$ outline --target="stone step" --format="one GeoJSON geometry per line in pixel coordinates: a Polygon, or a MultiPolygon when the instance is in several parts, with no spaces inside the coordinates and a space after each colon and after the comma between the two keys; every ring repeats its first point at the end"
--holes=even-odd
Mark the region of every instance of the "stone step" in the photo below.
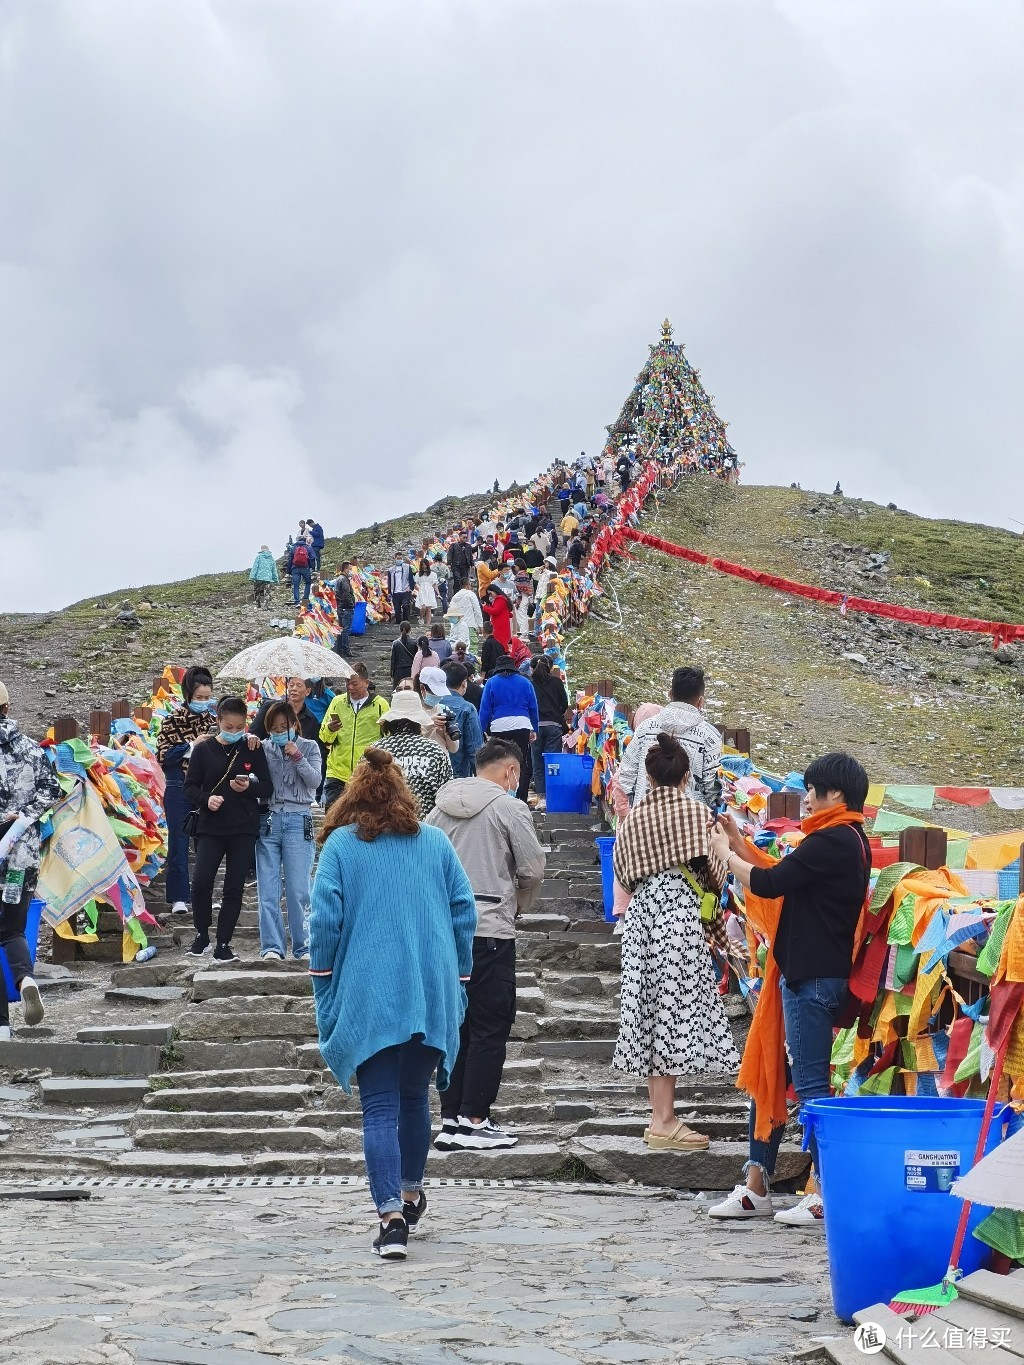
{"type": "Polygon", "coordinates": [[[546,970],[542,974],[540,984],[547,998],[553,1002],[570,1001],[607,1001],[610,1016],[617,1016],[617,999],[620,989],[620,974],[610,972],[585,974],[546,970]]]}
{"type": "Polygon", "coordinates": [[[86,1027],[77,1031],[76,1038],[80,1043],[152,1044],[162,1047],[171,1039],[172,1026],[159,1024],[140,1024],[136,1025],[86,1027]]]}
{"type": "Polygon", "coordinates": [[[580,1061],[610,1062],[614,1052],[616,1038],[543,1038],[537,1037],[525,1042],[515,1042],[508,1045],[509,1059],[519,1059],[527,1054],[542,1058],[570,1059],[580,1061]]]}
{"type": "MultiPolygon", "coordinates": [[[[633,1181],[639,1184],[695,1191],[729,1191],[739,1182],[748,1151],[747,1142],[712,1141],[706,1151],[682,1153],[649,1149],[640,1137],[591,1135],[575,1137],[569,1144],[569,1154],[582,1162],[600,1179],[614,1183],[633,1181]]],[[[810,1157],[793,1145],[784,1143],[780,1149],[776,1169],[776,1179],[781,1183],[801,1178],[809,1171],[810,1157]]]]}
{"type": "Polygon", "coordinates": [[[242,1068],[220,1070],[213,1074],[208,1070],[160,1072],[150,1078],[152,1090],[167,1089],[169,1081],[175,1089],[209,1088],[215,1079],[217,1086],[233,1087],[334,1084],[333,1077],[319,1070],[306,1070],[296,1067],[242,1068]]]}
{"type": "Polygon", "coordinates": [[[543,1014],[545,1007],[545,993],[538,987],[517,987],[516,1000],[517,1010],[523,1012],[531,1014],[543,1014]]]}
{"type": "Polygon", "coordinates": [[[137,1102],[148,1092],[148,1079],[120,1076],[107,1076],[100,1078],[61,1076],[52,1076],[41,1079],[38,1084],[42,1102],[46,1105],[76,1105],[130,1104],[137,1102]]]}
{"type": "Polygon", "coordinates": [[[183,1040],[179,1037],[174,1040],[166,1053],[164,1069],[169,1076],[175,1074],[175,1069],[215,1072],[248,1068],[293,1067],[304,1065],[298,1061],[296,1043],[286,1040],[260,1040],[231,1043],[183,1040]]]}
{"type": "Polygon", "coordinates": [[[17,1041],[0,1043],[0,1070],[47,1069],[59,1076],[128,1076],[147,1077],[160,1067],[162,1049],[158,1046],[124,1043],[41,1042],[29,1041],[23,1032],[17,1041]]]}
{"type": "Polygon", "coordinates": [[[267,1010],[260,1012],[213,1011],[195,1011],[186,1013],[178,1023],[177,1036],[180,1040],[204,1042],[283,1041],[301,1042],[316,1037],[316,1024],[311,1014],[267,1010]]]}
{"type": "Polygon", "coordinates": [[[306,1108],[311,1095],[310,1088],[303,1084],[269,1086],[232,1086],[176,1088],[172,1086],[149,1090],[144,1101],[147,1108],[172,1111],[193,1109],[207,1111],[260,1110],[275,1109],[284,1110],[306,1108]]]}
{"type": "Polygon", "coordinates": [[[111,1003],[154,1006],[162,1005],[183,999],[186,995],[185,987],[164,985],[165,986],[111,987],[104,992],[104,998],[111,1003]]]}
{"type": "Polygon", "coordinates": [[[539,1027],[538,1038],[543,1040],[564,1039],[607,1039],[609,1034],[617,1027],[617,1019],[607,1013],[591,1015],[574,1013],[568,1015],[544,1014],[538,1018],[539,1027]]]}
{"type": "MultiPolygon", "coordinates": [[[[365,1167],[361,1153],[270,1152],[244,1157],[236,1153],[143,1151],[135,1150],[116,1155],[108,1164],[112,1174],[174,1178],[231,1175],[273,1175],[346,1174],[365,1176],[365,1167]]],[[[565,1160],[565,1151],[561,1144],[545,1143],[489,1152],[430,1152],[426,1173],[428,1178],[494,1179],[525,1179],[554,1175],[565,1160]]]]}
{"type": "MultiPolygon", "coordinates": [[[[361,1152],[362,1144],[361,1130],[345,1127],[319,1128],[311,1126],[295,1126],[288,1128],[267,1127],[263,1128],[226,1126],[234,1115],[209,1116],[223,1119],[225,1126],[206,1126],[202,1131],[201,1143],[208,1152],[235,1153],[248,1156],[267,1151],[296,1153],[324,1152],[361,1152]]],[[[194,1132],[173,1126],[157,1127],[144,1126],[134,1133],[135,1150],[158,1150],[172,1151],[189,1150],[194,1144],[194,1132]]]]}
{"type": "Polygon", "coordinates": [[[198,1002],[229,997],[243,997],[250,1000],[263,996],[312,998],[310,979],[306,972],[264,970],[258,971],[213,969],[195,973],[192,989],[194,1002],[198,1002]]]}

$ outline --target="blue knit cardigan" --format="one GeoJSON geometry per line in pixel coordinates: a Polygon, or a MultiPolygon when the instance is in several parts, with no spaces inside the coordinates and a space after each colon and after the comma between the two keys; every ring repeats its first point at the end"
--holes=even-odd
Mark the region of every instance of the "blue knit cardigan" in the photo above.
{"type": "Polygon", "coordinates": [[[420,1036],[425,1045],[443,1052],[437,1075],[438,1089],[445,1089],[458,1053],[460,1029],[466,1006],[466,992],[459,979],[472,974],[472,947],[477,918],[473,889],[447,835],[423,824],[416,835],[385,834],[372,841],[360,841],[353,825],[334,830],[322,848],[313,888],[310,927],[310,965],[321,1053],[341,1087],[350,1093],[350,1079],[361,1064],[381,1050],[420,1036]]]}

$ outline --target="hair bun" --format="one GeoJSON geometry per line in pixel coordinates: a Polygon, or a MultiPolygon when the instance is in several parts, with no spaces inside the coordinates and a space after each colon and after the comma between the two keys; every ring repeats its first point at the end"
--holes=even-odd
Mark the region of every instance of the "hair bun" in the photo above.
{"type": "Polygon", "coordinates": [[[363,757],[369,766],[377,770],[382,770],[393,763],[392,755],[387,751],[371,745],[364,752],[363,757]]]}

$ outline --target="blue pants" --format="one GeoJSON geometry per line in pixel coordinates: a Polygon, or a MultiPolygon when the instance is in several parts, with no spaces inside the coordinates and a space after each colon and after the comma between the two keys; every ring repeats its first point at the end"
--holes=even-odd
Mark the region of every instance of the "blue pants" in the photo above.
{"type": "Polygon", "coordinates": [[[364,1154],[371,1196],[380,1215],[402,1211],[402,1191],[412,1193],[422,1189],[431,1136],[428,1090],[432,1075],[442,1054],[438,1049],[426,1047],[418,1036],[405,1043],[383,1049],[359,1066],[356,1073],[363,1119],[364,1154]]]}
{"type": "Polygon", "coordinates": [[[349,630],[351,626],[354,614],[354,608],[340,608],[338,614],[339,618],[340,632],[336,638],[332,649],[342,657],[348,657],[350,653],[350,643],[349,630]]]}
{"type": "Polygon", "coordinates": [[[293,567],[291,573],[293,592],[293,604],[298,606],[300,599],[299,586],[301,582],[304,586],[302,596],[304,602],[308,603],[311,589],[311,568],[293,567]]]}
{"type": "Polygon", "coordinates": [[[543,798],[546,794],[546,769],[543,754],[548,753],[559,753],[562,749],[562,734],[561,727],[555,723],[541,722],[537,730],[537,739],[531,744],[534,786],[537,796],[543,798]]]}
{"type": "Polygon", "coordinates": [[[189,865],[189,841],[182,827],[190,807],[183,793],[184,776],[180,768],[166,774],[164,804],[168,830],[168,851],[165,867],[165,892],[167,903],[191,903],[191,891],[189,865]]]}
{"type": "Polygon", "coordinates": [[[256,849],[257,882],[258,886],[260,947],[261,955],[273,950],[286,957],[286,945],[281,909],[282,873],[287,907],[288,927],[294,959],[308,952],[311,878],[315,845],[313,840],[305,837],[308,817],[299,811],[274,811],[270,818],[263,817],[256,849]]]}
{"type": "MultiPolygon", "coordinates": [[[[847,998],[848,983],[846,978],[808,978],[790,985],[783,980],[781,984],[787,1049],[790,1061],[792,1083],[800,1102],[830,1095],[830,1061],[833,1042],[833,1030],[847,998]]],[[[743,1174],[751,1165],[760,1166],[767,1180],[772,1178],[785,1126],[774,1129],[767,1141],[755,1141],[754,1136],[754,1108],[751,1104],[749,1159],[743,1174]]],[[[818,1154],[812,1132],[810,1149],[814,1166],[818,1170],[818,1154]]]]}

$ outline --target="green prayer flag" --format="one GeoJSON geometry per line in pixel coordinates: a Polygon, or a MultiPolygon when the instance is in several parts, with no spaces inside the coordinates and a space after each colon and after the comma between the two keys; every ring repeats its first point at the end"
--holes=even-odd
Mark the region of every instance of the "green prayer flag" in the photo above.
{"type": "Polygon", "coordinates": [[[935,786],[903,785],[894,785],[886,784],[886,797],[899,804],[917,810],[930,810],[934,807],[935,795],[935,786]]]}
{"type": "Polygon", "coordinates": [[[947,852],[946,865],[952,870],[961,870],[965,868],[967,855],[971,841],[967,839],[961,840],[950,840],[947,844],[947,852]]]}
{"type": "Polygon", "coordinates": [[[891,945],[906,945],[911,943],[915,919],[914,912],[916,901],[915,896],[907,894],[894,912],[890,925],[887,942],[891,945]]]}
{"type": "Polygon", "coordinates": [[[908,828],[926,826],[926,821],[896,812],[880,809],[876,815],[872,831],[875,835],[894,832],[900,832],[908,828]]]}

